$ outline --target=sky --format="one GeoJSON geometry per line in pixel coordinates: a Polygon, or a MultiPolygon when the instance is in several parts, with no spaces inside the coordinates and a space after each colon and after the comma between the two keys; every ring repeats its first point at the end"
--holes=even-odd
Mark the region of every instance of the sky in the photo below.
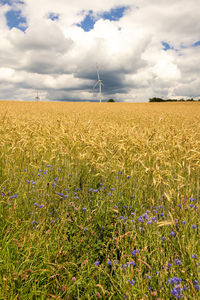
{"type": "Polygon", "coordinates": [[[103,85],[102,90],[104,102],[112,97],[115,101],[133,102],[146,102],[153,97],[185,99],[189,98],[200,99],[200,0],[103,0],[99,1],[89,0],[0,0],[0,99],[11,100],[34,100],[38,93],[41,101],[99,101],[98,87],[93,88],[97,80],[97,64],[103,85]]]}

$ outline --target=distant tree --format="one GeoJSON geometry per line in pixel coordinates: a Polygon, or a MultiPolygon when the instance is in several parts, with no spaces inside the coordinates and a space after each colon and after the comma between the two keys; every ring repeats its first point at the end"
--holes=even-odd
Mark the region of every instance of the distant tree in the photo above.
{"type": "Polygon", "coordinates": [[[161,98],[153,97],[155,98],[151,98],[150,97],[149,102],[162,102],[166,101],[161,98]]]}
{"type": "Polygon", "coordinates": [[[110,99],[106,102],[115,102],[115,100],[114,99],[110,99]]]}
{"type": "Polygon", "coordinates": [[[149,102],[183,102],[188,101],[186,102],[196,101],[200,101],[200,98],[199,100],[195,100],[192,98],[186,99],[186,100],[182,98],[183,99],[167,99],[165,100],[161,98],[153,97],[155,98],[151,98],[150,97],[149,102]]]}

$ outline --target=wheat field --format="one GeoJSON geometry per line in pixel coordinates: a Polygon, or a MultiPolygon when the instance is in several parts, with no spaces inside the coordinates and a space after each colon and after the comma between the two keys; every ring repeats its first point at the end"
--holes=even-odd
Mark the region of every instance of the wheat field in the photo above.
{"type": "Polygon", "coordinates": [[[199,299],[199,276],[198,253],[200,253],[199,234],[200,124],[200,103],[53,103],[0,101],[0,185],[1,199],[0,206],[1,220],[0,291],[3,299],[156,299],[184,298],[189,299],[199,299]],[[51,214],[54,206],[60,215],[52,218],[51,214]],[[131,261],[135,269],[130,271],[130,267],[131,261]],[[157,273],[162,273],[159,282],[157,273]],[[187,223],[184,228],[178,225],[187,223]],[[100,231],[104,226],[105,234],[100,231]],[[127,207],[131,207],[127,213],[127,207]]]}

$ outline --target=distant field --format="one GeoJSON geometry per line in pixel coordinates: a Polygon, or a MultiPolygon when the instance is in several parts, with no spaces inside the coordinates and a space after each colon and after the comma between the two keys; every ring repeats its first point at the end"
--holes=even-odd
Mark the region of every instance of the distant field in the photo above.
{"type": "Polygon", "coordinates": [[[169,299],[178,298],[199,299],[200,269],[200,229],[199,225],[200,191],[200,103],[143,103],[139,104],[117,103],[51,103],[12,102],[0,101],[0,108],[0,299],[169,299]]]}

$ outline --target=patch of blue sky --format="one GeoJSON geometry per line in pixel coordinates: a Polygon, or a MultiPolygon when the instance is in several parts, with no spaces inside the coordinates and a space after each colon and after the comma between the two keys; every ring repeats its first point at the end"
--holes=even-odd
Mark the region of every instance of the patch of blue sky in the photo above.
{"type": "Polygon", "coordinates": [[[7,24],[10,29],[15,28],[13,27],[20,29],[21,31],[25,31],[27,29],[26,22],[26,18],[21,15],[21,11],[19,10],[14,10],[10,9],[6,14],[7,24]]]}
{"type": "Polygon", "coordinates": [[[163,47],[164,52],[165,51],[167,51],[174,48],[172,47],[168,44],[168,43],[163,41],[162,43],[163,47]]]}
{"type": "Polygon", "coordinates": [[[89,11],[89,12],[85,17],[83,21],[79,24],[77,25],[80,27],[85,31],[88,32],[94,28],[94,23],[95,25],[96,20],[93,14],[92,15],[92,11],[89,11]]]}
{"type": "Polygon", "coordinates": [[[50,13],[48,16],[48,18],[52,20],[53,21],[59,20],[59,14],[55,13],[50,13]]]}
{"type": "Polygon", "coordinates": [[[24,4],[24,1],[18,0],[0,0],[0,5],[6,5],[7,4],[11,6],[12,5],[16,3],[19,4],[24,4]]]}
{"type": "Polygon", "coordinates": [[[85,17],[83,21],[79,24],[76,25],[80,27],[85,31],[88,32],[93,29],[95,24],[97,20],[101,19],[106,20],[117,21],[121,18],[122,18],[125,12],[128,8],[127,6],[124,6],[120,7],[114,8],[109,11],[106,11],[96,16],[94,16],[93,11],[89,11],[87,15],[85,17]]]}
{"type": "Polygon", "coordinates": [[[125,12],[128,8],[129,7],[123,6],[121,7],[115,8],[110,10],[109,12],[105,12],[101,15],[103,19],[107,19],[113,21],[117,21],[121,18],[122,18],[125,12]]]}
{"type": "Polygon", "coordinates": [[[200,46],[200,40],[196,42],[193,44],[193,48],[194,47],[200,46]]]}
{"type": "Polygon", "coordinates": [[[12,4],[12,0],[0,0],[0,5],[7,5],[5,4],[11,5],[12,4]]]}

